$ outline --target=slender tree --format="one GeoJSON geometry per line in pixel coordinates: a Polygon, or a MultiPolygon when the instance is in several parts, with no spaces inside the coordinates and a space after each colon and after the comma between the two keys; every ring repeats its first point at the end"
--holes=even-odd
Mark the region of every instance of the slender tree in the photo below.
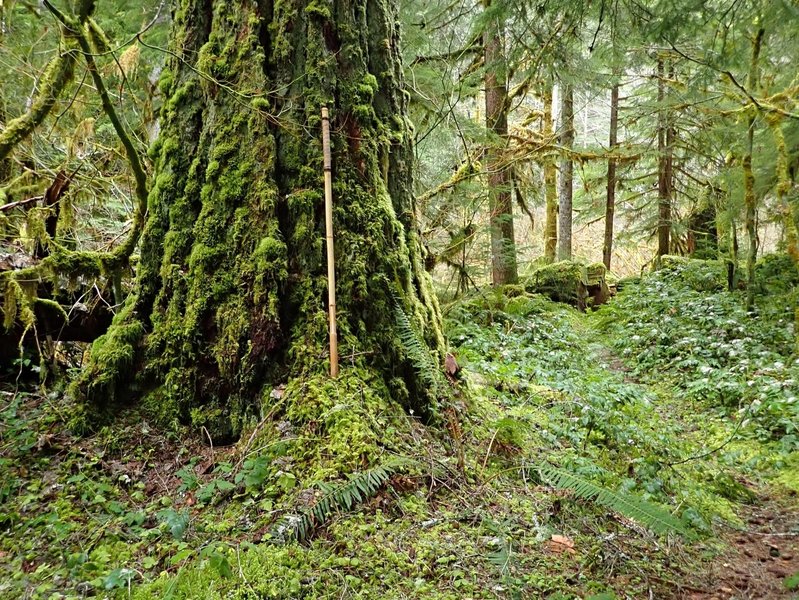
{"type": "Polygon", "coordinates": [[[573,89],[570,84],[565,84],[561,91],[560,130],[560,142],[563,154],[560,163],[559,224],[558,260],[570,260],[572,256],[572,214],[573,192],[573,160],[570,154],[573,146],[575,134],[574,127],[574,118],[573,89]]]}
{"type": "MultiPolygon", "coordinates": [[[[612,156],[608,159],[605,222],[603,249],[603,261],[607,269],[611,269],[611,262],[613,246],[616,182],[616,159],[612,156]]],[[[615,83],[612,88],[611,93],[609,137],[609,152],[613,152],[617,145],[619,97],[619,84],[615,83]]]]}
{"type": "MultiPolygon", "coordinates": [[[[557,247],[558,209],[557,178],[557,171],[554,159],[550,153],[543,159],[543,168],[546,212],[545,231],[545,260],[550,263],[555,260],[557,247]]],[[[553,91],[551,85],[546,85],[543,94],[543,132],[545,143],[549,143],[554,140],[553,103],[553,91]]]]}
{"type": "Polygon", "coordinates": [[[514,283],[518,280],[512,205],[511,182],[511,171],[503,163],[503,148],[506,144],[508,129],[508,110],[509,106],[507,80],[507,68],[504,55],[504,25],[497,12],[491,10],[490,1],[485,5],[491,17],[484,33],[485,89],[486,126],[495,138],[486,151],[486,167],[488,171],[488,188],[490,220],[492,279],[494,285],[514,283]]]}
{"type": "MultiPolygon", "coordinates": [[[[745,222],[748,240],[747,265],[747,282],[746,309],[751,311],[754,307],[755,267],[757,258],[758,246],[758,239],[756,218],[757,214],[757,196],[755,190],[755,180],[753,168],[753,155],[754,139],[757,115],[757,105],[748,105],[748,110],[745,152],[742,163],[744,184],[745,216],[745,222]]],[[[747,85],[750,92],[756,92],[758,87],[759,61],[765,30],[761,27],[757,31],[752,41],[750,68],[747,79],[747,85]]]]}
{"type": "Polygon", "coordinates": [[[670,240],[671,224],[673,177],[673,127],[670,121],[669,109],[665,105],[667,99],[666,85],[665,59],[661,54],[657,61],[658,96],[658,127],[657,131],[658,147],[658,247],[657,256],[662,256],[670,253],[670,240]]]}

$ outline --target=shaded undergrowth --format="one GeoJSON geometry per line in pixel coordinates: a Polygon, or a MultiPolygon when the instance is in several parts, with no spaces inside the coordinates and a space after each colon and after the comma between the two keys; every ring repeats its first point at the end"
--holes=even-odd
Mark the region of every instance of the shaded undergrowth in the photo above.
{"type": "Polygon", "coordinates": [[[459,361],[462,393],[447,417],[455,442],[432,435],[430,429],[386,403],[364,372],[345,373],[340,382],[300,382],[272,392],[269,404],[279,408],[252,427],[235,447],[215,448],[202,444],[202,432],[159,433],[133,411],[92,438],[74,438],[63,429],[71,409],[59,395],[5,390],[0,398],[0,598],[128,597],[139,598],[609,598],[674,597],[708,583],[698,577],[724,548],[725,532],[746,526],[744,515],[766,496],[786,507],[784,526],[789,534],[797,489],[796,412],[790,286],[760,290],[758,315],[743,314],[739,294],[726,292],[716,264],[674,262],[663,272],[626,285],[614,302],[590,316],[514,288],[477,294],[447,308],[447,331],[459,361]]]}

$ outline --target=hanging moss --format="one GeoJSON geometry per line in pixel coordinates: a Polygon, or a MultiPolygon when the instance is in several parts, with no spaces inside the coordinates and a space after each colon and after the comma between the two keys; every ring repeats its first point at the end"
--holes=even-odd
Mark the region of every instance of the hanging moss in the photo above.
{"type": "Polygon", "coordinates": [[[52,109],[62,91],[72,79],[76,61],[77,53],[71,38],[65,36],[62,40],[66,47],[55,56],[48,64],[42,76],[39,80],[38,93],[33,102],[30,109],[23,115],[8,122],[0,135],[0,160],[5,159],[19,143],[28,137],[44,120],[52,109]]]}

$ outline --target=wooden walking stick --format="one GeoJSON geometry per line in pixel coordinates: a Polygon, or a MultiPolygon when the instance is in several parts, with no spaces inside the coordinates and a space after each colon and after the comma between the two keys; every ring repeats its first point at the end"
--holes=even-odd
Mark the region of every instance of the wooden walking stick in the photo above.
{"type": "Polygon", "coordinates": [[[325,214],[328,284],[329,337],[330,351],[330,371],[331,377],[337,377],[339,372],[336,321],[335,261],[334,254],[332,195],[332,172],[330,142],[329,116],[327,106],[322,106],[322,132],[324,167],[325,204],[325,214]]]}

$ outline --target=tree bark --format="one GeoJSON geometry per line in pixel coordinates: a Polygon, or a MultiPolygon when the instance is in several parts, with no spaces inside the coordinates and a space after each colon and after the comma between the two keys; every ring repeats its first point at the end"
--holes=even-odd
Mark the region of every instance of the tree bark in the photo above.
{"type": "Polygon", "coordinates": [[[657,63],[658,89],[658,209],[658,249],[657,253],[658,257],[668,254],[670,249],[671,213],[673,170],[673,141],[674,133],[670,121],[669,109],[664,105],[667,98],[665,80],[665,60],[661,55],[657,63]]]}
{"type": "Polygon", "coordinates": [[[573,161],[569,153],[572,149],[575,135],[574,128],[573,88],[568,84],[563,86],[561,97],[560,143],[564,151],[560,163],[559,225],[558,260],[570,260],[572,256],[572,213],[573,191],[573,161]]]}
{"type": "MultiPolygon", "coordinates": [[[[745,213],[745,222],[749,246],[747,256],[747,282],[746,307],[748,311],[754,310],[755,267],[757,258],[758,246],[757,225],[756,221],[757,213],[757,201],[753,168],[753,157],[754,135],[757,113],[757,107],[752,105],[748,109],[746,150],[742,161],[744,185],[745,213]]],[[[763,28],[759,28],[752,42],[752,53],[747,88],[755,94],[758,86],[758,63],[765,31],[763,28]]]]}
{"type": "Polygon", "coordinates": [[[100,411],[132,397],[162,422],[181,420],[207,429],[216,440],[235,440],[247,418],[260,416],[274,386],[301,378],[324,377],[328,370],[322,157],[320,107],[330,106],[337,257],[338,326],[343,378],[368,371],[384,382],[387,395],[418,414],[430,417],[436,394],[420,363],[443,361],[444,347],[438,306],[424,265],[411,179],[413,157],[400,59],[396,4],[390,0],[300,0],[290,3],[244,0],[181,0],[174,14],[170,45],[172,55],[160,83],[164,96],[160,136],[152,151],[155,165],[135,291],[106,334],[94,343],[89,364],[72,390],[83,402],[87,427],[100,411]]]}
{"type": "MultiPolygon", "coordinates": [[[[546,212],[544,253],[546,262],[550,263],[555,261],[557,247],[558,207],[557,178],[557,171],[554,159],[550,154],[544,158],[543,166],[546,212]]],[[[548,84],[543,93],[544,112],[543,117],[543,132],[546,143],[554,143],[553,100],[553,89],[548,84]]]]}
{"type": "Polygon", "coordinates": [[[503,151],[507,140],[508,124],[507,114],[508,108],[507,69],[505,64],[503,23],[495,17],[488,25],[484,34],[486,127],[492,133],[494,138],[486,151],[486,166],[488,173],[488,188],[490,219],[492,282],[495,286],[514,283],[518,280],[511,191],[511,171],[503,163],[503,151]]]}
{"type": "MultiPolygon", "coordinates": [[[[603,249],[603,262],[606,268],[610,271],[613,245],[616,180],[616,158],[608,158],[605,222],[605,227],[603,249]]],[[[617,145],[618,115],[619,91],[619,85],[615,84],[612,88],[611,93],[609,139],[609,152],[613,152],[617,145]]]]}

